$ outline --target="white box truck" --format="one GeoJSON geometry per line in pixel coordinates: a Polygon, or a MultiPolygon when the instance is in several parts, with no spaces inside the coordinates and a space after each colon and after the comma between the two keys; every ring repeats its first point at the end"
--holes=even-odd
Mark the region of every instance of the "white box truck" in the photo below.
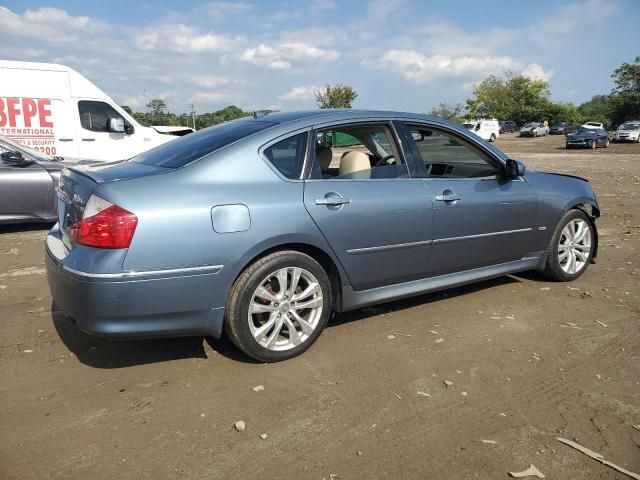
{"type": "Polygon", "coordinates": [[[490,142],[496,141],[500,134],[500,129],[498,119],[476,119],[478,120],[465,121],[462,126],[471,131],[480,137],[490,142]]]}
{"type": "Polygon", "coordinates": [[[127,159],[151,148],[176,138],[175,136],[192,130],[186,127],[164,129],[142,126],[108,96],[86,78],[71,68],[55,64],[0,60],[0,134],[44,153],[69,159],[111,161],[127,159]],[[168,134],[164,134],[157,130],[162,130],[168,134]]]}

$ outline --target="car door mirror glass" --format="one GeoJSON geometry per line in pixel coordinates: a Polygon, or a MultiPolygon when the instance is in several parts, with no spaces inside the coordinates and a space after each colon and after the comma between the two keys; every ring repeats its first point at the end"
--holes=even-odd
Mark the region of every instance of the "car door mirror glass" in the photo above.
{"type": "Polygon", "coordinates": [[[526,169],[524,163],[511,159],[507,159],[505,166],[505,178],[512,179],[524,176],[526,169]]]}
{"type": "Polygon", "coordinates": [[[108,122],[107,127],[108,132],[113,133],[124,133],[125,131],[125,123],[123,118],[109,118],[108,122]]]}

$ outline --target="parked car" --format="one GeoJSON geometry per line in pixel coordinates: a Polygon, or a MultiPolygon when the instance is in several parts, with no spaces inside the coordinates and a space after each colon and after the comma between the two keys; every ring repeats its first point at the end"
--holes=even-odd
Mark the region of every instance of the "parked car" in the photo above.
{"type": "Polygon", "coordinates": [[[578,177],[525,170],[524,164],[509,157],[465,128],[435,117],[395,112],[318,110],[306,112],[284,112],[230,122],[189,134],[120,164],[71,167],[61,176],[59,221],[47,235],[45,255],[50,289],[56,305],[86,333],[112,337],[210,335],[219,337],[223,330],[244,353],[263,362],[283,360],[301,354],[318,338],[332,311],[340,312],[524,270],[536,270],[557,281],[571,281],[582,275],[597,253],[596,219],[600,210],[590,183],[578,177]],[[318,138],[352,137],[350,146],[331,149],[318,138]]]}
{"type": "Polygon", "coordinates": [[[530,122],[523,126],[520,130],[520,136],[528,136],[532,137],[545,136],[549,133],[549,127],[539,122],[530,122]]]}
{"type": "Polygon", "coordinates": [[[607,133],[604,129],[580,128],[577,132],[570,134],[566,137],[566,148],[589,148],[594,149],[597,147],[601,147],[608,148],[610,143],[609,137],[607,133]]]}
{"type": "Polygon", "coordinates": [[[575,124],[566,122],[556,122],[551,126],[549,130],[549,134],[560,134],[567,135],[576,131],[575,124]]]}
{"type": "Polygon", "coordinates": [[[581,128],[592,129],[602,129],[604,128],[604,124],[601,122],[585,122],[587,123],[583,124],[581,128]]]}
{"type": "Polygon", "coordinates": [[[515,132],[519,131],[516,122],[512,120],[507,120],[505,121],[500,121],[499,123],[500,129],[500,133],[515,132]]]}
{"type": "Polygon", "coordinates": [[[55,158],[23,146],[5,137],[0,136],[0,224],[36,222],[55,222],[57,218],[57,199],[56,192],[60,175],[66,165],[61,162],[59,157],[55,158]]]}
{"type": "Polygon", "coordinates": [[[107,161],[123,160],[173,139],[178,135],[193,131],[184,127],[143,127],[105,93],[77,71],[63,65],[17,61],[0,61],[0,134],[47,154],[72,159],[107,161]]]}
{"type": "Polygon", "coordinates": [[[463,127],[472,132],[481,138],[490,142],[494,142],[499,137],[500,131],[499,122],[495,119],[480,119],[463,123],[463,127]]]}
{"type": "Polygon", "coordinates": [[[629,141],[633,142],[640,143],[640,121],[628,121],[619,126],[617,130],[613,134],[611,140],[612,142],[625,141],[629,141]]]}

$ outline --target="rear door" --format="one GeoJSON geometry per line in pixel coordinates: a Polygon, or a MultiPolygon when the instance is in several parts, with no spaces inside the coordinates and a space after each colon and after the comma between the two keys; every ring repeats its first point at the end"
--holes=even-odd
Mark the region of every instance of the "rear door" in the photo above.
{"type": "Polygon", "coordinates": [[[429,267],[429,276],[452,273],[521,259],[533,250],[533,232],[537,216],[537,197],[532,188],[521,178],[511,180],[503,179],[500,162],[477,144],[466,139],[458,133],[445,127],[426,124],[408,124],[414,155],[422,160],[424,180],[434,205],[434,235],[429,267]]]}
{"type": "Polygon", "coordinates": [[[422,179],[412,177],[391,123],[376,123],[337,125],[317,129],[311,138],[332,139],[328,144],[324,140],[312,147],[310,176],[305,182],[304,205],[328,242],[347,273],[354,289],[359,290],[408,281],[423,277],[426,273],[432,235],[432,205],[422,179]],[[322,148],[333,160],[323,170],[316,156],[322,148]]]}
{"type": "Polygon", "coordinates": [[[47,171],[36,162],[22,166],[0,159],[0,220],[14,220],[45,219],[50,217],[49,203],[53,193],[53,180],[47,171]]]}

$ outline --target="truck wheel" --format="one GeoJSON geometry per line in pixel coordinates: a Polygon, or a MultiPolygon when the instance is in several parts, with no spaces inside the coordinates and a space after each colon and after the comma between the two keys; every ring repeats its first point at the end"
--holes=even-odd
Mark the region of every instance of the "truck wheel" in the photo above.
{"type": "Polygon", "coordinates": [[[248,267],[235,282],[229,294],[225,311],[225,330],[235,345],[247,355],[262,362],[277,362],[297,356],[307,350],[317,339],[326,325],[332,307],[332,293],[329,279],[322,266],[309,256],[296,251],[279,251],[263,257],[248,267]]]}
{"type": "Polygon", "coordinates": [[[543,274],[551,279],[564,282],[574,280],[584,273],[592,259],[595,242],[595,234],[592,229],[590,221],[587,216],[582,210],[572,209],[565,214],[559,222],[547,248],[547,257],[546,264],[543,274]]]}
{"type": "Polygon", "coordinates": [[[496,135],[492,133],[490,137],[489,142],[494,142],[496,139],[496,135]]]}

